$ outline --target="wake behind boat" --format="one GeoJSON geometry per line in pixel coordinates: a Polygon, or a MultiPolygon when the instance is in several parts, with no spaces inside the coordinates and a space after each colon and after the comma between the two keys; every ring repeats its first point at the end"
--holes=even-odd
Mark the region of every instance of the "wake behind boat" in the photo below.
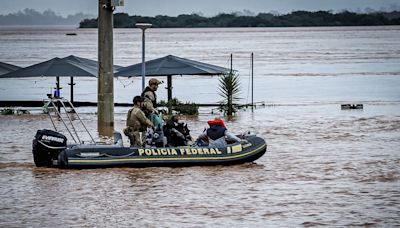
{"type": "MultiPolygon", "coordinates": [[[[92,137],[93,143],[89,144],[84,144],[78,139],[76,144],[68,144],[66,136],[56,131],[44,129],[45,130],[38,130],[33,142],[33,155],[36,166],[43,167],[78,168],[109,167],[123,166],[136,167],[161,166],[188,166],[211,165],[230,165],[251,162],[261,157],[266,151],[267,146],[265,140],[252,134],[238,135],[239,138],[243,139],[243,143],[237,143],[229,144],[225,147],[191,146],[169,147],[164,146],[160,147],[151,146],[147,147],[124,147],[122,144],[122,137],[120,133],[114,132],[114,144],[110,145],[99,144],[95,143],[92,137]]],[[[52,98],[46,102],[52,106],[59,117],[61,117],[61,113],[57,111],[56,104],[58,101],[66,111],[65,102],[74,110],[73,106],[68,100],[52,98]]],[[[56,126],[50,114],[49,115],[54,127],[56,126]]],[[[69,132],[74,139],[73,132],[74,128],[69,132]]],[[[79,117],[79,115],[75,112],[84,127],[85,126],[79,117]]]]}

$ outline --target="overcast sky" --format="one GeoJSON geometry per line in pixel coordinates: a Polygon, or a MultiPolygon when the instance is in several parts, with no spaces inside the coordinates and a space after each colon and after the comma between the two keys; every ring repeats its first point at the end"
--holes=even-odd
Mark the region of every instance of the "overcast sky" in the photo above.
{"type": "MultiPolygon", "coordinates": [[[[377,10],[383,9],[390,10],[400,10],[400,0],[125,0],[125,7],[118,7],[118,12],[125,12],[132,15],[133,14],[146,16],[163,15],[175,16],[181,14],[202,13],[206,16],[213,16],[222,12],[229,13],[246,9],[255,13],[264,12],[277,11],[281,13],[286,13],[295,10],[307,10],[311,11],[320,10],[332,10],[336,11],[344,9],[348,9],[354,11],[370,8],[377,10]]],[[[91,14],[97,16],[97,8],[98,0],[0,0],[1,5],[0,10],[0,14],[5,14],[17,12],[26,8],[30,8],[42,12],[48,8],[63,16],[80,12],[91,14]]]]}

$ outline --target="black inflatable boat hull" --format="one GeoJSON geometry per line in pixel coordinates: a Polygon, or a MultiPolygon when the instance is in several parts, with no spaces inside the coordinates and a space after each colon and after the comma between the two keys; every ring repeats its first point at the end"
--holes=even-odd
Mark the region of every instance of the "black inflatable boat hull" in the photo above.
{"type": "Polygon", "coordinates": [[[266,151],[267,146],[265,141],[261,138],[255,136],[251,136],[246,138],[249,142],[245,144],[234,144],[224,148],[194,147],[143,148],[129,147],[122,147],[114,145],[76,145],[68,148],[60,152],[57,161],[53,161],[53,166],[65,168],[83,168],[106,167],[126,166],[133,167],[166,166],[189,166],[212,165],[229,165],[250,162],[254,161],[262,156],[266,151]]]}

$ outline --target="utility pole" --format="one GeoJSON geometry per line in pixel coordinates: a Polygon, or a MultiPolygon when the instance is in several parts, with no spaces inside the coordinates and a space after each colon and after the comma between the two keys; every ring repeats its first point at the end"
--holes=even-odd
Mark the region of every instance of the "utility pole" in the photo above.
{"type": "Polygon", "coordinates": [[[97,108],[98,116],[98,131],[101,136],[112,136],[114,129],[114,89],[113,82],[114,78],[113,69],[113,14],[114,6],[111,5],[111,0],[99,0],[98,13],[98,65],[99,63],[98,72],[98,110],[97,108]]]}

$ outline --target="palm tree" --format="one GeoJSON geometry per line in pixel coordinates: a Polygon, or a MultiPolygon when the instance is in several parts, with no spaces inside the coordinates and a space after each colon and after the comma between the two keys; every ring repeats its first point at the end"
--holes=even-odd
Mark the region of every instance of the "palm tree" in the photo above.
{"type": "Polygon", "coordinates": [[[219,89],[219,94],[223,97],[223,101],[221,103],[221,109],[226,115],[231,116],[238,110],[238,106],[237,101],[238,101],[242,98],[239,98],[240,88],[240,84],[238,74],[232,71],[230,71],[230,72],[220,77],[219,82],[220,82],[219,89]]]}

